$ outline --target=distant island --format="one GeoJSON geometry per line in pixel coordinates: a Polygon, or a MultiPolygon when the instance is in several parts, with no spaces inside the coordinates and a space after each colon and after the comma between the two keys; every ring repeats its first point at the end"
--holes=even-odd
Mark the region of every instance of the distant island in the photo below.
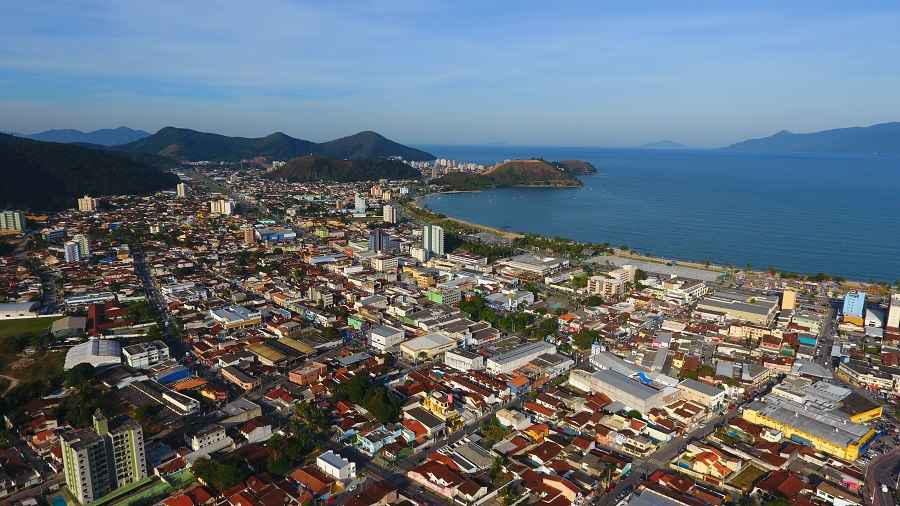
{"type": "Polygon", "coordinates": [[[638,147],[638,149],[685,149],[689,146],[673,141],[669,140],[662,140],[658,141],[644,144],[638,147]]]}
{"type": "Polygon", "coordinates": [[[76,199],[86,194],[95,196],[131,194],[143,195],[174,188],[178,181],[177,176],[113,151],[92,149],[70,144],[45,142],[0,134],[0,166],[5,168],[5,182],[0,189],[0,200],[7,208],[46,211],[57,211],[75,206],[76,199]]]}
{"type": "Polygon", "coordinates": [[[81,143],[105,146],[114,146],[129,143],[150,136],[148,132],[122,126],[115,128],[101,129],[88,132],[72,129],[54,129],[20,136],[39,141],[65,143],[81,143]]]}
{"type": "Polygon", "coordinates": [[[892,122],[863,127],[855,127],[834,129],[810,133],[795,133],[784,130],[768,137],[747,140],[727,146],[724,150],[740,152],[775,153],[831,153],[854,154],[900,154],[900,122],[892,122]]]}
{"type": "Polygon", "coordinates": [[[399,157],[408,160],[421,161],[434,160],[434,156],[429,153],[394,142],[375,132],[365,131],[353,135],[322,143],[294,138],[282,132],[278,132],[259,138],[233,137],[181,128],[166,127],[149,136],[115,148],[134,153],[146,153],[164,156],[180,160],[203,160],[232,162],[262,156],[280,160],[289,160],[299,156],[316,155],[338,159],[367,159],[399,157]]]}
{"type": "Polygon", "coordinates": [[[401,161],[390,159],[342,160],[332,159],[316,155],[309,155],[291,159],[285,166],[266,174],[270,179],[283,180],[293,182],[327,181],[342,182],[347,182],[386,179],[417,179],[420,175],[418,170],[401,161]]]}
{"type": "Polygon", "coordinates": [[[537,187],[560,188],[580,187],[584,184],[574,176],[587,173],[583,171],[592,169],[596,171],[590,163],[570,159],[563,162],[549,162],[538,159],[508,161],[492,167],[479,174],[459,172],[453,172],[432,181],[436,185],[445,186],[452,190],[459,191],[467,191],[509,187],[537,187]]]}

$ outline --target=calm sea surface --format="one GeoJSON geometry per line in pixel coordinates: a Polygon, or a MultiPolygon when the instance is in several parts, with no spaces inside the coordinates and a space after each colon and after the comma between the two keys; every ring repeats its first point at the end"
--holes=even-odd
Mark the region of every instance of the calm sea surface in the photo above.
{"type": "Polygon", "coordinates": [[[826,272],[853,279],[894,281],[900,278],[900,159],[883,157],[754,155],[692,150],[646,150],[493,146],[420,146],[438,157],[490,163],[506,159],[539,156],[551,160],[574,158],[590,161],[600,173],[582,177],[583,189],[502,189],[483,192],[434,195],[424,201],[429,208],[447,215],[500,228],[631,247],[643,253],[679,259],[703,260],[757,268],[772,266],[784,270],[809,273],[826,272]]]}

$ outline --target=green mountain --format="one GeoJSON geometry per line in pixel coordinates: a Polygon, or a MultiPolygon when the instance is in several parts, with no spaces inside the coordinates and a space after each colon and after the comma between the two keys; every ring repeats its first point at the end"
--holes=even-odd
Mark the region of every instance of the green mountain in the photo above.
{"type": "Polygon", "coordinates": [[[260,138],[232,137],[167,126],[151,136],[116,147],[122,151],[148,153],[184,160],[236,161],[262,156],[285,161],[303,155],[319,155],[339,159],[358,159],[400,157],[410,160],[426,160],[435,159],[432,155],[391,141],[374,132],[364,132],[351,136],[323,143],[318,143],[294,138],[279,132],[260,138]]]}
{"type": "Polygon", "coordinates": [[[85,132],[73,129],[54,129],[23,136],[34,140],[49,142],[70,143],[80,143],[95,144],[105,146],[111,146],[123,144],[135,141],[151,135],[151,134],[142,130],[137,130],[122,126],[112,129],[101,129],[89,132],[85,132]]]}
{"type": "Polygon", "coordinates": [[[96,150],[69,144],[44,142],[0,134],[0,164],[5,170],[5,181],[0,190],[0,204],[6,208],[42,211],[54,211],[75,207],[76,199],[86,194],[94,196],[129,194],[149,194],[163,189],[174,188],[178,181],[177,176],[111,151],[96,150]]]}
{"type": "Polygon", "coordinates": [[[296,157],[288,162],[287,165],[268,174],[269,178],[294,182],[307,182],[324,180],[329,181],[346,182],[385,179],[397,180],[402,179],[417,179],[420,175],[418,170],[399,160],[381,158],[358,160],[331,159],[316,155],[296,157]]]}
{"type": "Polygon", "coordinates": [[[308,141],[293,138],[283,133],[278,132],[262,138],[229,137],[222,135],[166,126],[151,136],[116,147],[124,151],[154,154],[182,160],[198,160],[237,161],[262,156],[266,156],[282,160],[313,152],[316,144],[308,141]]]}
{"type": "Polygon", "coordinates": [[[433,160],[435,157],[429,153],[394,142],[373,131],[364,131],[356,134],[319,144],[316,153],[326,157],[344,159],[367,159],[397,157],[412,161],[418,161],[433,160]]]}
{"type": "MultiPolygon", "coordinates": [[[[529,160],[514,160],[497,165],[479,174],[452,172],[431,182],[437,185],[446,186],[452,190],[465,191],[507,187],[549,187],[554,188],[577,187],[583,186],[582,182],[575,177],[575,173],[563,166],[537,159],[529,160]]],[[[571,166],[573,161],[567,161],[571,166]]]]}
{"type": "Polygon", "coordinates": [[[809,133],[793,133],[785,130],[768,137],[748,140],[731,145],[723,149],[731,151],[767,153],[835,153],[858,154],[900,154],[900,122],[892,122],[863,127],[842,128],[809,133]]]}

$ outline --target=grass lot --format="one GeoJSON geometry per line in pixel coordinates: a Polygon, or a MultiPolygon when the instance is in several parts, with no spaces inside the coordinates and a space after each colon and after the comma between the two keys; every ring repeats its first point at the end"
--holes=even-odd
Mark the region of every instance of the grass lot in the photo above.
{"type": "Polygon", "coordinates": [[[747,492],[751,490],[756,482],[767,473],[767,471],[751,463],[739,472],[740,473],[727,482],[735,487],[747,492]]]}
{"type": "Polygon", "coordinates": [[[61,317],[56,316],[49,317],[27,318],[11,320],[7,320],[0,322],[0,338],[2,338],[24,334],[32,333],[32,334],[45,332],[49,330],[53,322],[61,317]]]}

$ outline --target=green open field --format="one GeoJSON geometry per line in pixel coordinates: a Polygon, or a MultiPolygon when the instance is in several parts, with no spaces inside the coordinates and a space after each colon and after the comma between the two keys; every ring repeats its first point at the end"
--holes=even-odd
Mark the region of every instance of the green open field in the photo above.
{"type": "Polygon", "coordinates": [[[50,330],[52,323],[62,317],[54,316],[48,317],[28,318],[0,321],[0,338],[3,338],[17,335],[31,333],[42,333],[50,330]]]}

